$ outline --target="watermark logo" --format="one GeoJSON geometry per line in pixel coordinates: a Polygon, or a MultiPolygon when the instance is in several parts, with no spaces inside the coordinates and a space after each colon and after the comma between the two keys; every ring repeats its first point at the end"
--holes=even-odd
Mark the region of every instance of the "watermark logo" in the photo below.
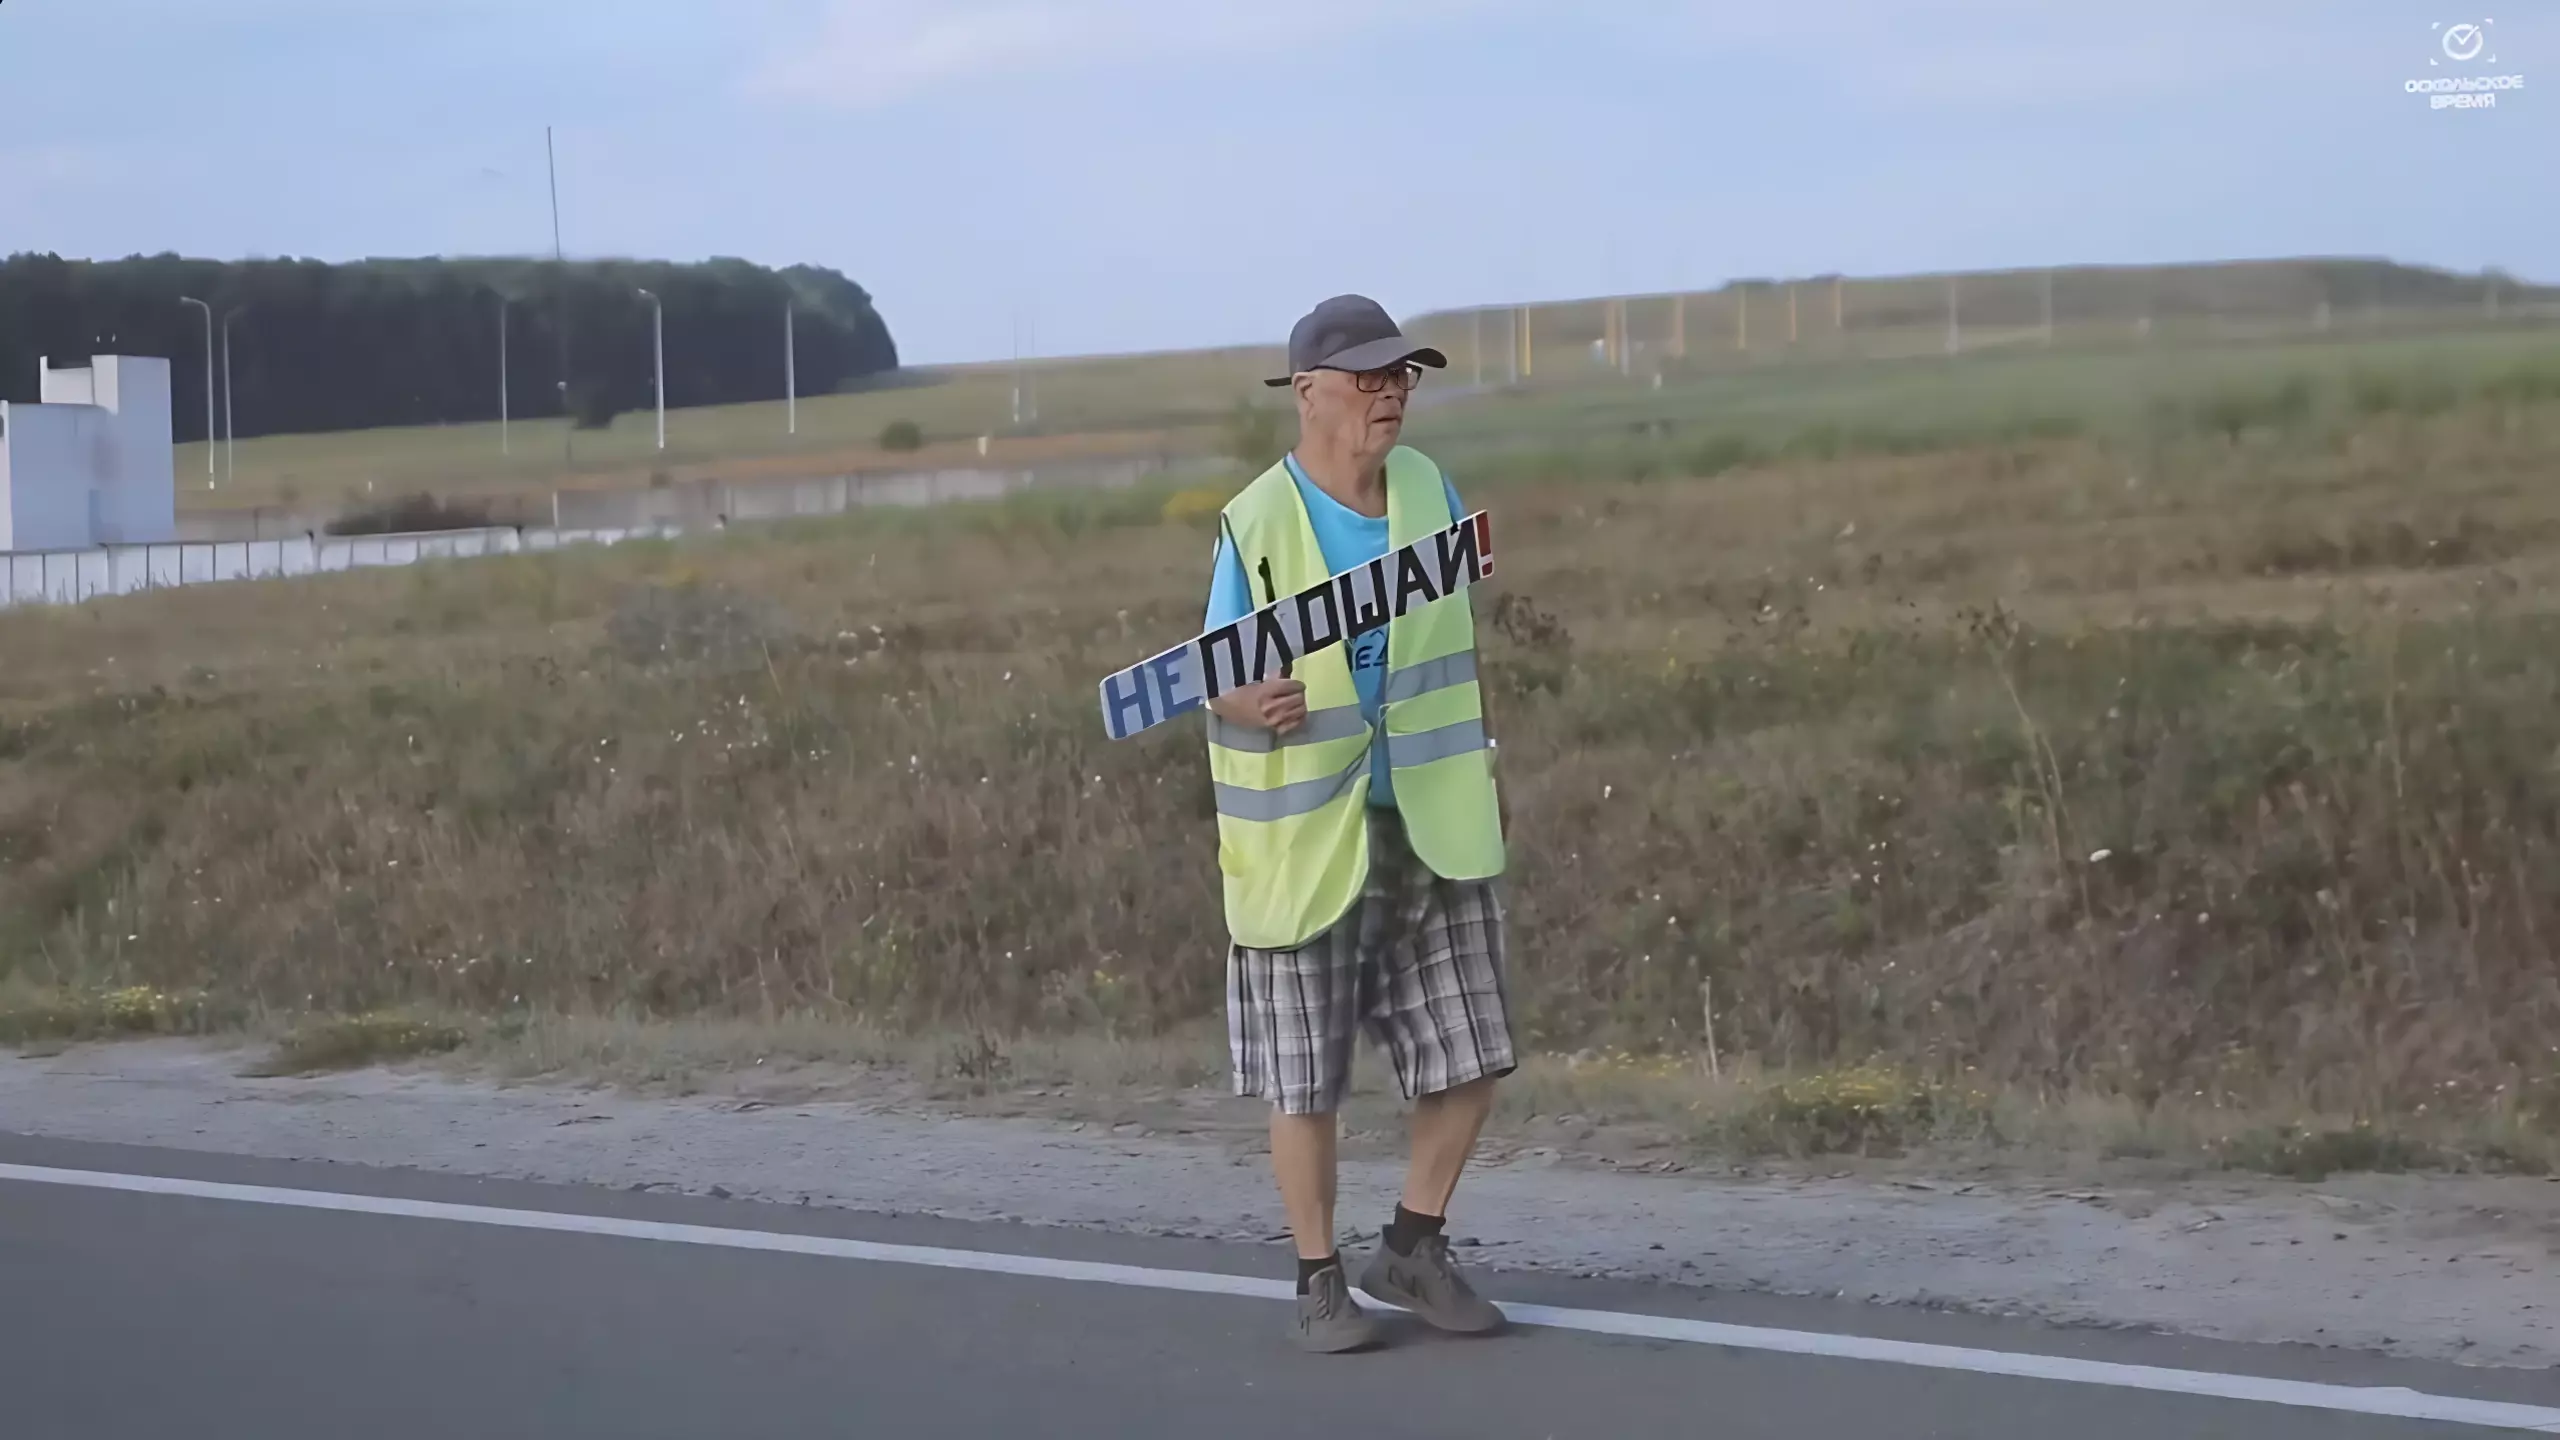
{"type": "Polygon", "coordinates": [[[2424,99],[2431,111],[2496,110],[2503,95],[2511,100],[2526,87],[2523,74],[2502,71],[2494,19],[2439,21],[2430,27],[2430,45],[2427,55],[2428,75],[2403,82],[2406,95],[2424,99]]]}

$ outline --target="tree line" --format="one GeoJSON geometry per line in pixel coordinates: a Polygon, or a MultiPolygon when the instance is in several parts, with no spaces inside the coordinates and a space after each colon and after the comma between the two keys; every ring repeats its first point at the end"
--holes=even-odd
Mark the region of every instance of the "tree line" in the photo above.
{"type": "Polygon", "coordinates": [[[37,400],[39,356],[70,365],[107,352],[170,359],[179,441],[205,438],[206,320],[182,295],[212,304],[218,387],[222,320],[229,317],[232,418],[240,436],[496,420],[500,415],[502,335],[507,413],[519,417],[575,416],[588,425],[655,404],[651,304],[637,292],[653,291],[665,305],[667,404],[676,407],[781,399],[785,393],[785,310],[791,313],[799,393],[817,395],[898,366],[896,346],[867,292],[837,271],[803,265],[777,270],[729,258],[694,264],[514,259],[220,262],[163,255],[98,262],[27,253],[0,260],[0,400],[37,400]]]}

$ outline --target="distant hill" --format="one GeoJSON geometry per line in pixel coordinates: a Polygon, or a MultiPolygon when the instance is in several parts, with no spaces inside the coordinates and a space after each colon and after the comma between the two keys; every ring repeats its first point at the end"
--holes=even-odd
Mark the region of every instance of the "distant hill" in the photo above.
{"type": "Polygon", "coordinates": [[[836,271],[802,266],[779,271],[728,258],[697,264],[509,259],[224,262],[164,256],[91,263],[38,254],[0,259],[0,399],[35,400],[39,355],[72,362],[107,350],[171,359],[180,441],[204,437],[205,319],[180,296],[206,299],[220,316],[240,312],[231,329],[234,417],[240,436],[495,420],[499,412],[502,299],[509,411],[519,417],[560,415],[565,406],[595,418],[654,404],[651,306],[635,292],[644,287],[664,298],[669,406],[695,406],[781,398],[785,392],[784,309],[794,309],[800,391],[813,395],[898,366],[897,348],[867,292],[836,271]]]}
{"type": "MultiPolygon", "coordinates": [[[[1816,343],[1840,334],[1944,329],[1952,279],[1963,326],[1976,332],[2036,328],[2044,323],[2048,296],[2057,329],[2152,325],[2171,330],[2210,323],[2232,327],[2309,325],[2324,312],[2342,325],[2366,316],[2560,307],[2560,289],[2496,273],[2466,274],[2379,259],[2314,257],[2146,266],[2081,265],[2042,269],[1856,277],[1824,275],[1735,279],[1714,290],[1534,303],[1528,307],[1532,342],[1538,352],[1603,343],[1622,322],[1636,348],[1702,352],[1816,343]]],[[[1513,306],[1435,312],[1411,318],[1409,328],[1460,355],[1480,333],[1497,358],[1509,342],[1513,306]]]]}

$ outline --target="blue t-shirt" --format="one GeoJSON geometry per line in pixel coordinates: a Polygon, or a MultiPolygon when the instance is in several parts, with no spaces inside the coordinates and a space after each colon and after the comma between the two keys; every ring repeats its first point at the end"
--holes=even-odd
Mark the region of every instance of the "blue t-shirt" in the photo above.
{"type": "MultiPolygon", "coordinates": [[[[1385,555],[1390,550],[1388,519],[1361,515],[1333,498],[1307,476],[1292,454],[1285,459],[1308,513],[1329,573],[1339,574],[1385,555]]],[[[1204,630],[1215,630],[1244,618],[1269,599],[1256,594],[1242,563],[1222,534],[1217,546],[1204,630]]],[[[1388,649],[1388,629],[1381,627],[1362,634],[1352,645],[1352,675],[1362,715],[1373,727],[1377,724],[1388,649]]],[[[1370,804],[1383,808],[1395,804],[1385,746],[1372,746],[1370,804]]],[[[1463,518],[1467,515],[1452,484],[1446,488],[1452,517],[1463,518]]]]}

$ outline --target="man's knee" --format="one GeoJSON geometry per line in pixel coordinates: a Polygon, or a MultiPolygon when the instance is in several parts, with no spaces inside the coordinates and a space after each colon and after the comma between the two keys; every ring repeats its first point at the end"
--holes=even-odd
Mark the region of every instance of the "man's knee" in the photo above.
{"type": "Polygon", "coordinates": [[[1488,1099],[1500,1083],[1511,1071],[1507,1069],[1478,1076],[1420,1097],[1418,1103],[1432,1102],[1460,1104],[1478,1102],[1488,1099]]]}

